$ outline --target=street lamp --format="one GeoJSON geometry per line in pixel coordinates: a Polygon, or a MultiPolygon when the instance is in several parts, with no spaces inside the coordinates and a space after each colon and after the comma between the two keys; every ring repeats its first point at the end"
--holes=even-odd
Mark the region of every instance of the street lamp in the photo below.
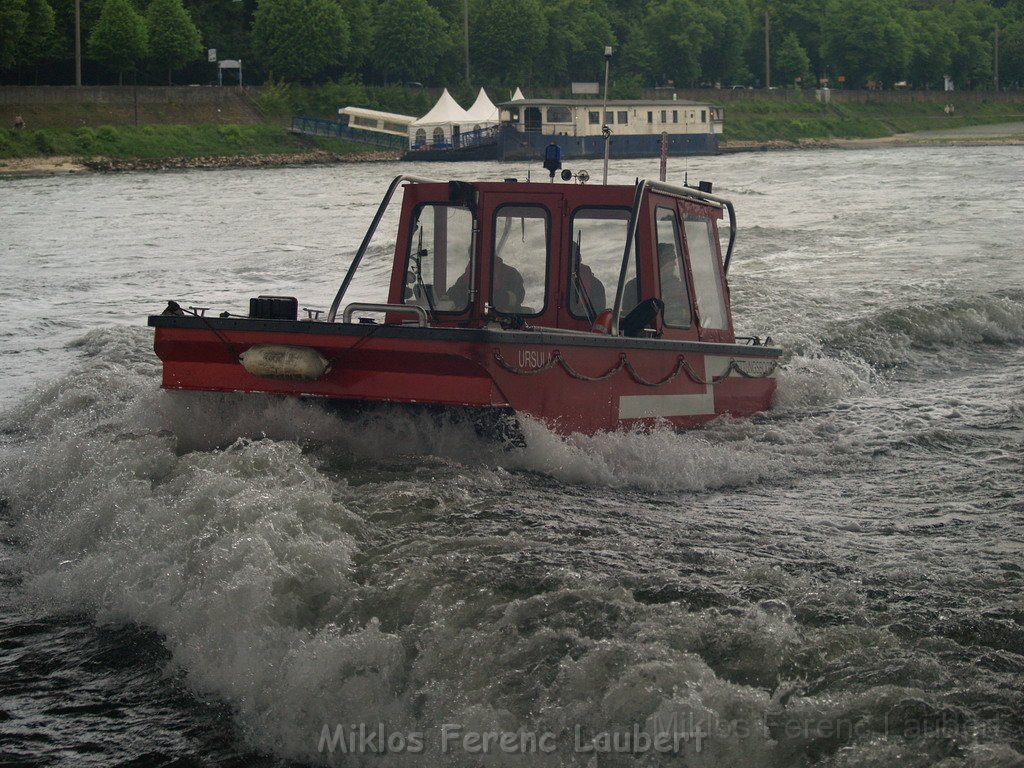
{"type": "Polygon", "coordinates": [[[607,123],[608,117],[607,102],[608,104],[608,88],[610,60],[612,56],[612,46],[606,46],[604,51],[605,65],[604,99],[603,110],[604,125],[602,129],[604,140],[603,184],[607,185],[608,181],[608,171],[611,129],[607,123]]]}

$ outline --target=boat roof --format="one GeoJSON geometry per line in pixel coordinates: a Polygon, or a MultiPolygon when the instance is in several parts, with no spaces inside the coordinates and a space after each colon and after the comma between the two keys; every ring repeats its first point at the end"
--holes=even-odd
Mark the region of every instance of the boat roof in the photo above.
{"type": "Polygon", "coordinates": [[[399,115],[393,112],[382,112],[379,110],[368,110],[361,107],[363,106],[343,106],[345,107],[337,111],[339,115],[355,115],[366,118],[377,118],[380,120],[388,120],[394,123],[412,123],[416,122],[416,118],[411,115],[399,115]]]}
{"type": "MultiPolygon", "coordinates": [[[[499,107],[532,105],[543,106],[589,106],[600,108],[604,102],[596,98],[576,99],[528,99],[524,98],[498,103],[499,107]]],[[[709,101],[676,100],[670,99],[653,99],[645,100],[637,99],[635,100],[610,100],[606,103],[609,108],[618,106],[651,107],[663,108],[667,105],[714,106],[713,102],[709,101]]]]}

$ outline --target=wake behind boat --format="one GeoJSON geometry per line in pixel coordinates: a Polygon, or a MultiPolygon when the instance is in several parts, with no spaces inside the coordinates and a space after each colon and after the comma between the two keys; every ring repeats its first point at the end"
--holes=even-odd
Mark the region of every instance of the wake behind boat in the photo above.
{"type": "Polygon", "coordinates": [[[755,337],[738,337],[734,332],[727,276],[736,235],[734,206],[702,183],[700,189],[641,180],[634,185],[586,185],[583,173],[571,184],[437,181],[402,175],[393,180],[325,317],[299,318],[297,298],[268,296],[251,299],[248,316],[208,316],[172,302],[163,314],[150,317],[165,388],[318,397],[344,404],[386,404],[453,409],[494,424],[511,415],[533,416],[560,433],[631,429],[665,421],[680,428],[693,427],[721,415],[747,416],[769,408],[781,349],[755,337]],[[387,303],[348,303],[344,300],[379,224],[399,190],[404,190],[387,303]],[[718,223],[728,214],[728,244],[723,258],[718,223]]]}

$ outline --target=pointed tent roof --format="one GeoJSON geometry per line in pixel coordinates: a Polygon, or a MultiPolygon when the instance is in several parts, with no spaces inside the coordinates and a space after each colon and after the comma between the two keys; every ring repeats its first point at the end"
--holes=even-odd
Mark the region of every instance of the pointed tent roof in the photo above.
{"type": "Polygon", "coordinates": [[[517,87],[510,101],[516,101],[525,100],[525,96],[519,87],[517,87]]]}
{"type": "Polygon", "coordinates": [[[428,113],[413,123],[414,126],[438,125],[467,122],[467,113],[454,99],[446,88],[436,103],[428,113]]]}
{"type": "Polygon", "coordinates": [[[497,123],[499,119],[498,110],[486,93],[484,88],[481,88],[474,103],[467,112],[467,123],[497,123]]]}

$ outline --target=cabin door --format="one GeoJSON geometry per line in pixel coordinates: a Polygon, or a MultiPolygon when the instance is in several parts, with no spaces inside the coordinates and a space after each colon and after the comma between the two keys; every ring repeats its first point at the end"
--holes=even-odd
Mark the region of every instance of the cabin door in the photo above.
{"type": "Polygon", "coordinates": [[[679,218],[685,243],[686,259],[700,340],[711,342],[733,342],[735,338],[733,332],[727,291],[723,274],[721,252],[716,223],[698,208],[679,200],[679,218]]]}
{"type": "Polygon", "coordinates": [[[479,210],[480,232],[479,294],[500,317],[520,316],[532,325],[554,325],[558,304],[559,278],[558,261],[560,257],[558,245],[562,235],[561,196],[552,194],[524,194],[511,192],[489,193],[482,202],[479,210]]]}

